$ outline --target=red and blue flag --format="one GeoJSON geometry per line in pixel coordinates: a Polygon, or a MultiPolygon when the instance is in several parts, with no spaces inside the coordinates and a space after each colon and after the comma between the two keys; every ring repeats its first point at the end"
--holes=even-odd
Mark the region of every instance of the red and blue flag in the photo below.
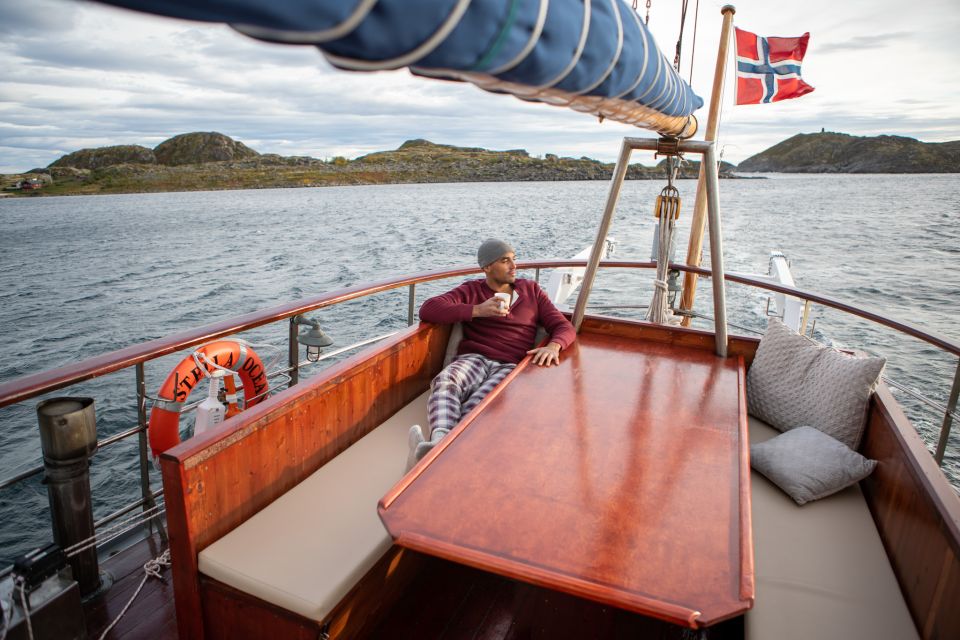
{"type": "Polygon", "coordinates": [[[814,88],[803,81],[800,76],[801,63],[808,45],[809,32],[799,37],[760,37],[753,33],[736,28],[737,74],[736,104],[756,104],[773,102],[799,97],[813,91],[814,88]]]}

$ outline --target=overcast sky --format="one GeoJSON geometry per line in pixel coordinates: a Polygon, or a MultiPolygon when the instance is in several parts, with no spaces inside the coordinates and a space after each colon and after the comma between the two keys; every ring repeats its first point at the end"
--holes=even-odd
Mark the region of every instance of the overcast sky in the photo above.
{"type": "MultiPolygon", "coordinates": [[[[319,157],[352,156],[399,146],[405,139],[424,138],[437,142],[495,149],[524,148],[533,153],[613,160],[624,135],[646,135],[641,130],[557,108],[486,93],[472,86],[415,78],[405,71],[361,75],[333,70],[315,49],[265,44],[238,34],[225,26],[169,20],[76,0],[0,0],[0,172],[10,173],[47,165],[62,155],[81,148],[121,144],[153,146],[174,135],[194,131],[220,131],[261,152],[319,157]]],[[[720,144],[723,158],[736,163],[796,133],[826,130],[862,135],[897,134],[932,142],[960,139],[960,4],[954,0],[793,1],[745,0],[737,3],[736,25],[762,35],[791,36],[812,33],[802,77],[817,90],[803,98],[767,105],[734,106],[730,76],[724,94],[720,144]]],[[[721,1],[701,0],[693,74],[693,88],[708,101],[719,38],[721,1]]],[[[680,0],[653,0],[650,28],[670,60],[677,39],[680,0]]],[[[682,70],[686,79],[693,45],[692,17],[696,0],[690,1],[682,70]]],[[[705,123],[706,107],[696,114],[705,123]]]]}

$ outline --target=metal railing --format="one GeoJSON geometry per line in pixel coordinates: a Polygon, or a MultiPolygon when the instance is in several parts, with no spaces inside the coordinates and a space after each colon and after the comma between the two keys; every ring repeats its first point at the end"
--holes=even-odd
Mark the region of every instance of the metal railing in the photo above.
{"type": "MultiPolygon", "coordinates": [[[[141,499],[122,508],[97,522],[99,527],[139,507],[146,509],[155,508],[160,491],[154,491],[150,486],[147,444],[147,400],[155,399],[146,393],[144,363],[185,349],[271,323],[288,320],[296,316],[378,293],[408,287],[407,324],[412,325],[415,320],[417,284],[464,276],[479,272],[478,267],[459,267],[403,276],[342,289],[215,323],[91,358],[81,362],[27,376],[0,385],[0,407],[22,402],[46,393],[127,368],[135,366],[138,403],[138,425],[98,441],[98,449],[137,435],[140,464],[141,499]]],[[[932,345],[959,358],[947,405],[920,398],[926,403],[942,410],[943,419],[934,458],[941,464],[956,411],[960,382],[960,344],[912,325],[888,318],[881,313],[855,306],[827,296],[742,275],[726,273],[724,280],[795,297],[859,317],[932,345]]],[[[285,376],[289,387],[297,383],[299,368],[310,363],[297,358],[296,332],[291,330],[288,345],[292,363],[288,368],[270,372],[270,376],[285,376]]],[[[587,266],[587,260],[545,260],[518,263],[518,269],[535,271],[538,280],[542,269],[587,266]]],[[[656,269],[656,262],[606,260],[599,263],[601,269],[656,269]]],[[[42,472],[44,468],[40,465],[0,481],[1,490],[42,472]]],[[[324,354],[321,360],[388,338],[397,332],[391,332],[324,354]]],[[[712,270],[672,262],[670,268],[709,278],[712,270]]]]}

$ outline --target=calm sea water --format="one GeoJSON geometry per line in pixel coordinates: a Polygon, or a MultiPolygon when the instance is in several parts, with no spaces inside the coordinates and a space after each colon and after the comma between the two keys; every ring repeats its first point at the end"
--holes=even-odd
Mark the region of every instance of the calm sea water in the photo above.
{"type": "MultiPolygon", "coordinates": [[[[521,258],[565,258],[591,244],[607,192],[606,182],[412,185],[20,199],[0,199],[0,382],[222,319],[335,289],[406,273],[472,263],[478,241],[491,235],[512,239],[521,258]]],[[[781,176],[766,179],[723,181],[721,198],[726,269],[765,274],[770,249],[782,249],[791,259],[798,285],[919,325],[957,341],[960,308],[960,176],[781,176]]],[[[887,356],[888,375],[945,404],[957,360],[925,344],[827,310],[816,309],[816,336],[822,340],[887,356]]],[[[26,550],[51,538],[45,488],[36,477],[0,492],[0,569],[26,550]]],[[[339,346],[405,326],[407,292],[404,288],[316,313],[339,346]]],[[[92,480],[96,519],[139,497],[135,438],[98,451],[93,459],[92,480]]],[[[626,183],[611,235],[618,239],[616,258],[648,260],[653,238],[653,199],[663,185],[647,181],[626,183]]],[[[34,400],[0,410],[0,479],[8,478],[40,462],[34,400]]],[[[95,397],[100,438],[136,426],[133,369],[82,384],[69,393],[95,397]]],[[[593,305],[643,305],[651,298],[651,275],[614,270],[600,273],[593,305]]],[[[727,289],[730,321],[759,330],[766,325],[763,294],[733,285],[727,289]]],[[[285,359],[286,324],[282,323],[245,334],[268,359],[285,359]]],[[[931,447],[935,443],[942,417],[904,396],[903,404],[931,447]]],[[[679,227],[679,256],[684,256],[695,184],[680,181],[685,206],[679,227]]],[[[147,390],[153,395],[179,355],[147,365],[147,390]]],[[[960,466],[960,436],[953,436],[947,462],[954,479],[960,466]]],[[[453,285],[454,281],[418,287],[418,300],[453,285]]],[[[697,309],[710,312],[709,284],[700,284],[697,309]]],[[[642,311],[622,309],[610,313],[638,316],[642,311]]]]}

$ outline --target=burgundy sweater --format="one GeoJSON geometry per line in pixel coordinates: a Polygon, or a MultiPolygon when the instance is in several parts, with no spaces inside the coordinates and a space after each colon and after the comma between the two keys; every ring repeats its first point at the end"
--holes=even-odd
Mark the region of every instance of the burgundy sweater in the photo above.
{"type": "Polygon", "coordinates": [[[496,361],[518,363],[526,356],[526,352],[533,348],[538,324],[542,325],[550,336],[550,340],[556,342],[564,349],[574,342],[576,335],[573,327],[554,305],[536,282],[519,278],[515,282],[515,300],[507,317],[472,318],[473,307],[491,298],[495,293],[486,283],[485,279],[468,280],[447,293],[428,299],[421,307],[419,313],[421,320],[432,323],[447,324],[462,322],[464,336],[458,348],[458,354],[477,353],[496,361]]]}

